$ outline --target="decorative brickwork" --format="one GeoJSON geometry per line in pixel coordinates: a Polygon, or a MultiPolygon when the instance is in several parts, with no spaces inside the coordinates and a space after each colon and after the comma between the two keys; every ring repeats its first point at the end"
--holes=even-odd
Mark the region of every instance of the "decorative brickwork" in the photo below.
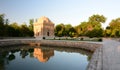
{"type": "Polygon", "coordinates": [[[44,16],[40,18],[37,20],[38,21],[33,24],[34,28],[34,37],[43,39],[50,38],[54,38],[54,23],[49,20],[49,18],[48,18],[44,16]]]}

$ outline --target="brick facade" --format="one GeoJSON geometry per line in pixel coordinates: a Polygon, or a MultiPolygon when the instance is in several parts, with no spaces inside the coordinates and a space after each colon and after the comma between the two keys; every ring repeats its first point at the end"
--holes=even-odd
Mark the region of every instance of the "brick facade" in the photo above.
{"type": "Polygon", "coordinates": [[[38,21],[33,24],[34,28],[34,37],[42,39],[45,38],[45,39],[48,38],[54,38],[54,23],[49,20],[49,18],[42,16],[44,17],[42,17],[37,20],[38,21]]]}

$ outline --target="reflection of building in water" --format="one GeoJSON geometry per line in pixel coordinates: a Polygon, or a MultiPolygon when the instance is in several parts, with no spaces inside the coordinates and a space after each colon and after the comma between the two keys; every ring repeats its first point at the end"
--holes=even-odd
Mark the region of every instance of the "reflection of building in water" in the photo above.
{"type": "Polygon", "coordinates": [[[51,56],[54,56],[54,50],[45,49],[35,48],[34,51],[34,57],[38,59],[40,62],[44,62],[48,61],[51,56]]]}

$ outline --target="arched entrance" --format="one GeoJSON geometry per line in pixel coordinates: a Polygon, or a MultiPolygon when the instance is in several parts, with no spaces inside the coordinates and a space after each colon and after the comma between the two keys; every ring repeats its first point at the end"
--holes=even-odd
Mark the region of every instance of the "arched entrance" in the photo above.
{"type": "Polygon", "coordinates": [[[49,30],[47,33],[47,36],[49,36],[49,30]]]}

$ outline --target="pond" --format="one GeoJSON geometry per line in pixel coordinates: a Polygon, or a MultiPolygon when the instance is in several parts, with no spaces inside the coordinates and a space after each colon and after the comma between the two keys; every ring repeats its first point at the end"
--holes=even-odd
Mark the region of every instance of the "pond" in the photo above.
{"type": "Polygon", "coordinates": [[[65,48],[49,47],[42,47],[44,46],[35,47],[23,45],[24,46],[16,46],[0,47],[0,70],[86,70],[88,64],[92,54],[91,52],[86,51],[78,49],[69,48],[65,48]]]}

